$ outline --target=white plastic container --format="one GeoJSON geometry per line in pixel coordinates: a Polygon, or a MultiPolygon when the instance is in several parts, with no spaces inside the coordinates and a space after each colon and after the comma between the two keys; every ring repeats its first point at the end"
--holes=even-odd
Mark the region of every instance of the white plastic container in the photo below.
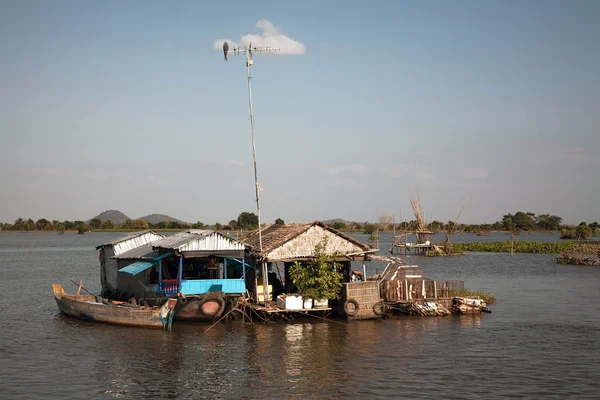
{"type": "Polygon", "coordinates": [[[280,296],[277,297],[277,307],[290,310],[301,310],[303,307],[303,303],[302,296],[292,296],[288,295],[284,297],[280,296]]]}
{"type": "Polygon", "coordinates": [[[307,298],[303,300],[303,308],[306,309],[312,309],[313,307],[313,299],[307,298]]]}

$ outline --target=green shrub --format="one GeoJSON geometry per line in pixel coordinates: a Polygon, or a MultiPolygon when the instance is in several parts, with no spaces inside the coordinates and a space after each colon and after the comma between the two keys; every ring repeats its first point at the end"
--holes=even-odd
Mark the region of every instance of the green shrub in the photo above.
{"type": "Polygon", "coordinates": [[[328,238],[324,237],[320,244],[315,246],[315,256],[313,260],[304,263],[296,262],[290,268],[289,273],[293,283],[297,287],[299,294],[306,298],[319,299],[330,299],[334,300],[340,298],[340,289],[342,286],[343,275],[335,270],[334,263],[327,261],[331,258],[325,252],[328,238]]]}

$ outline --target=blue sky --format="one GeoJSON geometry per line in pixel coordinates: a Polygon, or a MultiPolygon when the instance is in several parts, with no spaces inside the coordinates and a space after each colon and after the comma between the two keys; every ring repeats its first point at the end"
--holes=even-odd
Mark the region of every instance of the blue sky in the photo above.
{"type": "Polygon", "coordinates": [[[379,215],[409,216],[409,190],[418,185],[427,218],[453,220],[464,203],[463,222],[492,222],[511,212],[557,213],[570,223],[599,220],[600,114],[600,3],[594,1],[410,2],[234,2],[211,4],[207,2],[91,1],[83,2],[5,1],[0,16],[0,221],[12,222],[15,218],[88,219],[104,209],[119,209],[133,218],[159,211],[187,221],[226,222],[255,207],[245,64],[242,56],[225,61],[213,44],[220,39],[239,40],[245,34],[263,35],[257,23],[265,18],[279,30],[275,33],[302,43],[306,51],[301,55],[256,55],[253,70],[253,91],[261,203],[265,223],[279,217],[291,222],[336,218],[373,222],[379,215]]]}

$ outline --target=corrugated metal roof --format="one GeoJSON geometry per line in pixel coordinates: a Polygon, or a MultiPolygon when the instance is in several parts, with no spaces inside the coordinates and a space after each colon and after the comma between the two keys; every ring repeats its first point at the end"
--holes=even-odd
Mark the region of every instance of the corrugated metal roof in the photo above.
{"type": "Polygon", "coordinates": [[[164,237],[164,235],[159,234],[154,231],[150,230],[145,230],[141,231],[131,232],[114,239],[113,240],[97,246],[96,249],[100,249],[101,247],[118,244],[118,243],[138,237],[146,234],[151,232],[160,236],[164,237]]]}
{"type": "Polygon", "coordinates": [[[144,271],[151,267],[156,262],[142,261],[138,261],[125,267],[119,270],[119,272],[123,272],[131,274],[131,275],[135,275],[144,271]]]}
{"type": "Polygon", "coordinates": [[[127,234],[102,245],[96,247],[97,250],[107,246],[113,246],[115,256],[147,244],[155,242],[165,237],[166,236],[147,229],[146,231],[134,232],[127,234]]]}
{"type": "Polygon", "coordinates": [[[153,249],[166,249],[176,251],[212,251],[235,250],[244,250],[246,245],[236,240],[221,234],[221,233],[209,230],[189,230],[187,231],[178,233],[160,240],[152,244],[153,249]]]}
{"type": "Polygon", "coordinates": [[[126,259],[147,260],[152,260],[158,256],[159,252],[152,249],[152,244],[146,244],[112,257],[112,258],[117,259],[126,259]]]}

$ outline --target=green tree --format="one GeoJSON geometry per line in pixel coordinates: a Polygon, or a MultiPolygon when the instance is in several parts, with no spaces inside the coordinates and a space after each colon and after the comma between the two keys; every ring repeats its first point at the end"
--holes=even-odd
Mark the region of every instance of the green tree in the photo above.
{"type": "Polygon", "coordinates": [[[76,229],[77,230],[79,234],[84,234],[87,230],[88,232],[88,226],[82,221],[74,221],[73,224],[74,229],[76,229]]]}
{"type": "Polygon", "coordinates": [[[25,221],[24,228],[25,231],[33,231],[37,229],[35,222],[30,218],[25,221]]]}
{"type": "Polygon", "coordinates": [[[20,230],[25,230],[25,222],[23,218],[18,218],[14,223],[12,227],[13,230],[22,231],[20,230]]]}
{"type": "Polygon", "coordinates": [[[435,220],[429,224],[429,228],[433,233],[437,233],[438,232],[442,229],[443,225],[443,223],[439,221],[435,220]]]}
{"type": "Polygon", "coordinates": [[[100,227],[102,229],[112,229],[114,228],[114,224],[109,220],[104,220],[106,221],[103,221],[100,227]]]}
{"type": "Polygon", "coordinates": [[[35,222],[36,228],[38,230],[43,231],[48,230],[51,228],[51,224],[50,221],[44,218],[42,218],[35,222]]]}
{"type": "Polygon", "coordinates": [[[102,223],[102,221],[98,218],[94,218],[90,221],[89,226],[93,229],[98,229],[101,227],[102,223]]]}
{"type": "Polygon", "coordinates": [[[277,225],[281,225],[285,224],[284,220],[280,218],[278,218],[275,220],[275,224],[277,225]]]}
{"type": "Polygon", "coordinates": [[[218,231],[223,229],[223,225],[221,223],[217,222],[214,225],[214,230],[218,231]]]}
{"type": "Polygon", "coordinates": [[[239,214],[237,221],[237,226],[241,229],[254,229],[258,228],[258,216],[253,213],[245,212],[243,212],[239,214]]]}
{"type": "Polygon", "coordinates": [[[377,225],[366,222],[363,225],[363,233],[366,234],[371,234],[375,233],[377,229],[377,225]]]}
{"type": "Polygon", "coordinates": [[[297,288],[299,293],[304,297],[320,300],[327,299],[339,299],[343,276],[334,267],[334,263],[328,261],[331,257],[326,253],[327,239],[325,236],[322,241],[315,246],[315,255],[313,259],[304,263],[297,262],[290,267],[289,274],[292,281],[297,288]]]}
{"type": "Polygon", "coordinates": [[[580,224],[580,225],[576,227],[575,233],[578,239],[583,240],[587,239],[588,237],[592,235],[592,230],[589,226],[580,224]]]}
{"type": "Polygon", "coordinates": [[[348,227],[347,226],[344,222],[339,221],[335,221],[337,222],[333,222],[330,226],[334,229],[339,230],[344,230],[348,227]]]}
{"type": "Polygon", "coordinates": [[[202,222],[198,221],[194,224],[192,224],[192,228],[195,229],[205,229],[205,224],[202,222]]]}
{"type": "Polygon", "coordinates": [[[142,219],[137,219],[132,222],[133,229],[144,230],[149,229],[149,225],[148,222],[142,219]]]}

